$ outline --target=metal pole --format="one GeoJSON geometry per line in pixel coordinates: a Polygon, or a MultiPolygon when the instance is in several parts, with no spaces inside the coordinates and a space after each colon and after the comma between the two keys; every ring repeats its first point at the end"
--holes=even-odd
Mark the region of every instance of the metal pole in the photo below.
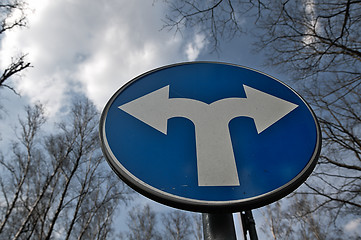
{"type": "Polygon", "coordinates": [[[219,214],[203,213],[202,215],[204,240],[236,240],[236,235],[234,225],[233,217],[232,213],[223,214],[219,214]]]}
{"type": "Polygon", "coordinates": [[[247,210],[249,211],[241,212],[241,215],[242,223],[244,234],[244,238],[247,239],[247,231],[248,231],[250,238],[250,240],[258,240],[258,238],[255,226],[255,221],[251,210],[247,210]]]}

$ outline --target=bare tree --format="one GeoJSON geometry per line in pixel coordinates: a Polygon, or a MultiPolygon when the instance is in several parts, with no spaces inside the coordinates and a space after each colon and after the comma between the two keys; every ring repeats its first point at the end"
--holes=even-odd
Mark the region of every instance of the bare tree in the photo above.
{"type": "Polygon", "coordinates": [[[129,212],[128,221],[127,225],[129,229],[128,233],[126,233],[127,239],[132,240],[156,240],[161,239],[160,233],[158,232],[157,227],[158,219],[156,213],[151,209],[149,205],[145,205],[142,209],[138,206],[133,207],[129,212]]]}
{"type": "Polygon", "coordinates": [[[192,0],[188,1],[169,1],[170,13],[166,18],[166,26],[178,29],[194,27],[216,40],[212,41],[216,46],[224,36],[235,36],[243,31],[241,21],[251,22],[252,33],[257,43],[256,48],[267,56],[266,64],[277,68],[283,73],[291,76],[298,89],[315,110],[320,122],[323,134],[323,149],[319,163],[312,176],[297,193],[304,195],[310,195],[317,198],[309,212],[333,211],[334,223],[338,218],[350,213],[358,217],[361,212],[361,141],[360,137],[361,125],[361,33],[361,0],[296,0],[274,1],[269,0],[249,1],[230,0],[226,1],[209,1],[202,3],[192,0]],[[233,12],[237,16],[243,17],[234,18],[233,12]]]}
{"type": "MultiPolygon", "coordinates": [[[[263,232],[275,240],[280,239],[284,240],[291,239],[303,239],[319,239],[317,240],[330,239],[339,240],[344,238],[347,235],[342,235],[342,232],[333,222],[334,217],[331,215],[335,212],[324,212],[321,214],[317,212],[313,211],[314,206],[318,204],[318,200],[308,196],[302,195],[304,196],[297,196],[290,199],[290,201],[280,201],[267,206],[264,213],[265,222],[261,228],[263,232]]],[[[351,236],[347,236],[348,239],[358,239],[351,236]]]]}
{"type": "Polygon", "coordinates": [[[13,239],[50,239],[54,238],[63,239],[105,239],[113,234],[111,225],[115,211],[120,204],[129,198],[128,188],[117,179],[106,164],[102,156],[98,140],[98,113],[95,108],[87,99],[74,104],[66,121],[58,125],[58,129],[52,134],[45,134],[40,131],[41,127],[45,122],[44,112],[42,106],[38,105],[33,108],[27,108],[27,119],[20,121],[21,130],[17,141],[13,143],[13,153],[9,155],[2,155],[0,163],[2,175],[0,179],[1,190],[0,195],[1,202],[0,209],[0,238],[13,239]]]}
{"type": "Polygon", "coordinates": [[[155,212],[149,205],[145,205],[144,207],[136,206],[129,210],[127,224],[129,230],[121,234],[121,238],[133,240],[151,240],[155,239],[174,240],[186,240],[191,239],[202,240],[203,238],[201,214],[194,213],[177,210],[173,210],[162,213],[155,212]]]}
{"type": "Polygon", "coordinates": [[[259,45],[267,50],[273,57],[269,56],[269,63],[281,67],[280,69],[293,73],[295,80],[302,81],[304,95],[313,106],[319,118],[323,133],[323,149],[318,166],[312,178],[305,183],[308,189],[299,191],[303,194],[317,195],[320,202],[315,208],[334,209],[340,214],[352,213],[361,214],[360,196],[361,188],[361,141],[360,137],[361,117],[360,113],[361,87],[361,36],[357,30],[361,28],[361,1],[288,1],[283,3],[275,2],[269,7],[273,9],[273,14],[269,14],[261,19],[259,26],[267,32],[261,36],[259,45]]]}
{"type": "MultiPolygon", "coordinates": [[[[20,0],[2,0],[0,4],[0,35],[4,34],[7,32],[20,27],[25,27],[27,22],[26,21],[25,9],[26,7],[24,2],[20,0]],[[15,13],[18,17],[14,17],[15,13]]],[[[11,63],[8,67],[4,69],[0,69],[2,72],[0,76],[0,88],[4,87],[9,89],[16,93],[15,89],[10,85],[6,83],[11,77],[17,74],[25,69],[31,67],[30,63],[25,60],[27,54],[20,54],[19,56],[11,59],[11,63]]]]}
{"type": "Polygon", "coordinates": [[[192,225],[193,239],[198,240],[202,240],[203,238],[203,230],[202,215],[199,213],[193,213],[192,219],[193,221],[192,225]]]}
{"type": "Polygon", "coordinates": [[[207,38],[211,42],[212,50],[218,50],[219,48],[220,40],[224,39],[229,40],[240,35],[245,33],[247,30],[243,24],[245,18],[253,16],[259,15],[261,10],[266,7],[261,0],[238,1],[222,0],[201,1],[191,0],[168,0],[167,2],[169,10],[164,19],[164,28],[181,32],[185,28],[193,28],[195,31],[205,33],[207,38]]]}
{"type": "Polygon", "coordinates": [[[279,239],[290,239],[294,231],[291,224],[288,219],[284,216],[284,213],[281,208],[281,204],[280,201],[277,202],[271,205],[266,206],[266,210],[263,214],[265,221],[265,223],[261,228],[262,231],[267,234],[270,234],[272,239],[276,240],[279,239]]]}
{"type": "Polygon", "coordinates": [[[26,26],[26,17],[24,13],[25,5],[24,1],[18,0],[3,0],[0,5],[0,19],[1,23],[0,30],[0,34],[2,34],[6,31],[10,30],[17,27],[22,27],[26,26]],[[10,17],[15,13],[13,12],[19,13],[18,17],[10,19],[10,17]]]}
{"type": "Polygon", "coordinates": [[[162,223],[163,225],[165,230],[163,235],[164,239],[175,240],[182,240],[191,239],[191,236],[193,232],[192,227],[191,229],[192,224],[192,220],[191,215],[186,213],[187,212],[179,211],[176,210],[169,213],[166,213],[162,214],[162,223]]]}

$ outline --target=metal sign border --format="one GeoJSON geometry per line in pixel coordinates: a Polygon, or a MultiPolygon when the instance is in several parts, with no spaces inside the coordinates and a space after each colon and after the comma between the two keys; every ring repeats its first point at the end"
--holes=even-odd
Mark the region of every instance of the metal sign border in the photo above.
{"type": "Polygon", "coordinates": [[[108,163],[116,174],[127,184],[136,191],[145,196],[160,203],[173,207],[190,211],[215,213],[224,212],[237,212],[249,210],[267,205],[284,197],[296,189],[309,177],[316,165],[321,151],[321,132],[317,117],[307,102],[294,90],[286,84],[275,78],[269,75],[254,69],[230,63],[210,61],[196,61],[192,62],[183,62],[164,66],[146,72],[134,78],[127,83],[115,92],[105,106],[100,119],[99,130],[99,135],[101,143],[101,148],[105,156],[108,163]],[[316,128],[316,145],[312,156],[302,171],[290,181],[278,188],[264,194],[245,199],[225,201],[209,201],[199,200],[182,197],[162,191],[143,182],[127,170],[117,159],[113,154],[108,143],[105,132],[105,122],[109,108],[117,97],[130,85],[145,76],[164,69],[187,64],[197,64],[199,63],[208,63],[235,66],[256,72],[271,78],[280,83],[289,89],[299,97],[307,107],[311,114],[314,120],[316,128]]]}

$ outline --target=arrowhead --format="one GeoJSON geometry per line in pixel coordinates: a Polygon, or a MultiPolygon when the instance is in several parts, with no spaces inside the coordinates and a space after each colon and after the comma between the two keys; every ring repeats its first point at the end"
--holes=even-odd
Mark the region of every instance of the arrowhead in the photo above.
{"type": "Polygon", "coordinates": [[[152,92],[148,94],[120,106],[118,108],[156,129],[164,134],[167,134],[167,122],[168,118],[169,106],[170,106],[168,101],[169,97],[169,85],[162,88],[152,92]]]}
{"type": "Polygon", "coordinates": [[[260,133],[285,116],[293,110],[299,106],[292,103],[276,97],[258,90],[245,85],[243,85],[247,96],[247,100],[249,101],[250,107],[252,110],[252,116],[254,120],[258,134],[260,133]]]}

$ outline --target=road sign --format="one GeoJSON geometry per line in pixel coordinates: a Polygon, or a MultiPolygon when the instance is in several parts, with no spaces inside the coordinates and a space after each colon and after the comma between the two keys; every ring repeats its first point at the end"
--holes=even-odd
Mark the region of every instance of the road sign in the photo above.
{"type": "Polygon", "coordinates": [[[171,65],[148,72],[134,79],[118,90],[108,102],[103,112],[100,125],[102,148],[112,168],[124,181],[141,193],[155,200],[174,207],[197,211],[238,211],[262,206],[281,198],[297,188],[311,173],[316,163],[320,150],[320,131],[315,115],[305,101],[294,91],[283,83],[267,75],[251,69],[229,64],[210,62],[195,62],[171,65]]]}

